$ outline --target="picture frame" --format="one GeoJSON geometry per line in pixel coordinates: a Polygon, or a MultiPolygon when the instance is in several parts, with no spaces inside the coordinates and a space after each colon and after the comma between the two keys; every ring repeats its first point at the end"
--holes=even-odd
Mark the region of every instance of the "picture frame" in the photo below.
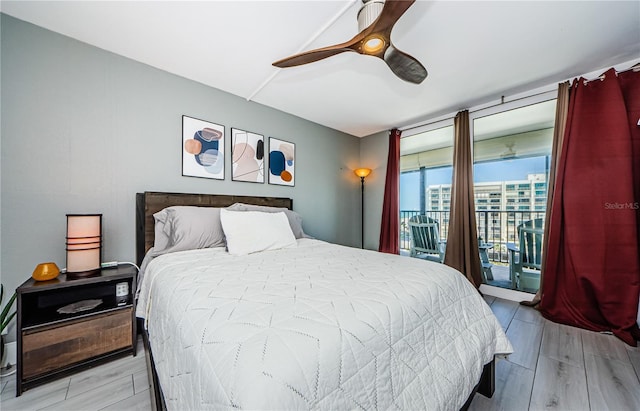
{"type": "Polygon", "coordinates": [[[236,128],[232,128],[231,131],[231,169],[232,181],[237,181],[257,183],[264,183],[264,173],[265,155],[264,136],[259,134],[236,128]]]}
{"type": "Polygon", "coordinates": [[[295,143],[290,142],[271,137],[269,139],[269,184],[289,186],[295,186],[295,167],[296,163],[295,158],[295,143]]]}
{"type": "Polygon", "coordinates": [[[221,180],[225,180],[225,127],[222,125],[184,115],[182,117],[182,176],[197,177],[221,180]]]}

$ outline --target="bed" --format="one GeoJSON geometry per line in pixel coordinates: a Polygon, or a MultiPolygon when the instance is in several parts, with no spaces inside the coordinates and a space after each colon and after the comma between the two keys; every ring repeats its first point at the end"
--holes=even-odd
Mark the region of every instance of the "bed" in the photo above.
{"type": "MultiPolygon", "coordinates": [[[[303,236],[295,239],[295,245],[235,256],[236,242],[228,217],[241,215],[224,211],[225,233],[229,233],[227,246],[184,250],[159,255],[145,266],[136,312],[142,320],[157,408],[178,409],[424,409],[437,410],[466,409],[476,391],[491,397],[494,387],[495,356],[512,353],[511,345],[485,301],[460,273],[441,264],[336,245],[303,236]]],[[[292,209],[292,199],[146,192],[137,195],[137,262],[153,250],[156,232],[153,215],[170,206],[226,207],[238,203],[292,209]]]]}

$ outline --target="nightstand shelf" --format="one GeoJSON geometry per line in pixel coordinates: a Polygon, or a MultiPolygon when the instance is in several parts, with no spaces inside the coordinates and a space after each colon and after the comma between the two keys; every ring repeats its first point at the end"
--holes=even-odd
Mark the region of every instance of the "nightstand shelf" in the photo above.
{"type": "Polygon", "coordinates": [[[51,281],[39,282],[29,279],[17,289],[17,337],[18,343],[17,396],[29,388],[113,357],[123,355],[136,354],[136,328],[134,295],[136,288],[137,271],[133,266],[121,265],[117,267],[103,269],[95,276],[79,279],[68,279],[64,274],[51,281]],[[88,300],[97,300],[98,305],[88,310],[62,314],[58,312],[59,308],[88,300]],[[116,299],[116,284],[127,283],[128,294],[116,299]]]}

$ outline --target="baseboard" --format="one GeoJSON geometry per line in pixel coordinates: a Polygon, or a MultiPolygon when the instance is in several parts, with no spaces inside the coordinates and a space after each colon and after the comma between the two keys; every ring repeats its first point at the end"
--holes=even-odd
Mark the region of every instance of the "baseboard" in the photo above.
{"type": "Polygon", "coordinates": [[[520,291],[514,290],[482,284],[479,290],[483,294],[517,302],[524,301],[531,301],[534,297],[535,294],[528,293],[520,291]]]}

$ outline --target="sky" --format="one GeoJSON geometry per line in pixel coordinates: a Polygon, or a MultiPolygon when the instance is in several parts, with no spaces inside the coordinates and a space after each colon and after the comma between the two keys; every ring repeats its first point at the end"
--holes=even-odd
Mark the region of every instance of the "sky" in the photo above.
{"type": "MultiPolygon", "coordinates": [[[[528,174],[539,173],[545,173],[546,164],[544,156],[519,159],[503,160],[474,164],[474,180],[476,183],[518,180],[526,180],[528,174]]],[[[400,210],[420,210],[420,194],[419,190],[420,172],[412,172],[410,173],[402,173],[400,177],[400,210]]],[[[428,169],[426,175],[426,186],[444,184],[451,184],[452,176],[452,167],[443,167],[434,169],[428,169]]]]}

